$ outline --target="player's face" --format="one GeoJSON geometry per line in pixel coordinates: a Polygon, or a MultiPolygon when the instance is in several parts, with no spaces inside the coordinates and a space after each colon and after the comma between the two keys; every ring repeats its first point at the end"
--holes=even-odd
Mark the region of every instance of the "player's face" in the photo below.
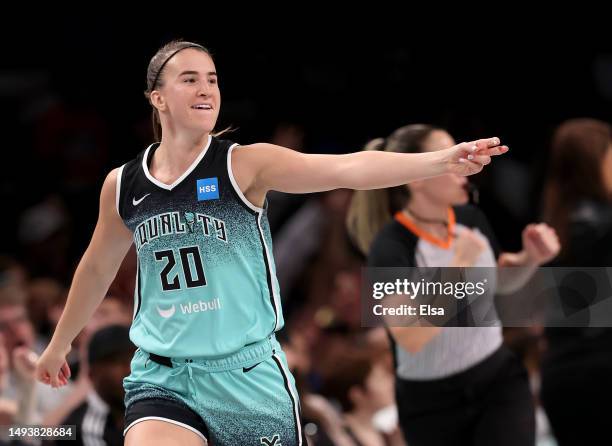
{"type": "MultiPolygon", "coordinates": [[[[467,190],[468,181],[465,177],[453,174],[449,174],[421,181],[419,185],[419,189],[429,200],[442,206],[453,206],[466,204],[469,198],[467,190]]],[[[423,151],[428,152],[449,148],[456,144],[451,135],[442,130],[434,130],[423,143],[423,151]]]]}
{"type": "Polygon", "coordinates": [[[221,101],[215,65],[210,56],[204,52],[193,48],[188,48],[176,54],[167,64],[163,71],[164,81],[163,85],[159,90],[167,107],[166,111],[170,119],[171,124],[179,128],[210,133],[214,128],[218,117],[221,101]]]}

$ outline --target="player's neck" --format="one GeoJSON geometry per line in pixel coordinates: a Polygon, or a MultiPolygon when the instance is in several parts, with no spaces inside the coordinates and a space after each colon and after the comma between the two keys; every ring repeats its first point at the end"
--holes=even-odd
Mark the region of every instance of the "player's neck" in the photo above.
{"type": "Polygon", "coordinates": [[[171,170],[181,171],[192,163],[204,149],[208,143],[209,134],[207,133],[197,135],[183,132],[174,132],[170,130],[164,132],[161,142],[153,157],[153,165],[164,165],[171,170]]]}
{"type": "Polygon", "coordinates": [[[186,161],[194,160],[207,145],[209,137],[208,133],[203,133],[196,134],[184,132],[178,132],[170,130],[164,131],[160,145],[156,151],[156,155],[165,162],[172,164],[182,164],[186,161]]]}

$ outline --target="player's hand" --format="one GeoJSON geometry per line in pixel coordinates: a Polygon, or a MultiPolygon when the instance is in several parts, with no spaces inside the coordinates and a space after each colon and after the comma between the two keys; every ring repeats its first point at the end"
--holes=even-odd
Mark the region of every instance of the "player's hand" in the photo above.
{"type": "Polygon", "coordinates": [[[483,167],[491,162],[491,157],[501,155],[505,153],[509,150],[507,146],[501,144],[499,138],[492,138],[482,139],[475,141],[467,142],[458,144],[448,149],[447,166],[448,173],[459,174],[457,175],[467,176],[475,174],[481,171],[483,167]]]}
{"type": "Polygon", "coordinates": [[[70,346],[63,348],[58,348],[52,345],[49,345],[37,362],[35,375],[38,380],[55,388],[61,387],[67,384],[71,374],[71,372],[66,360],[66,357],[71,348],[70,346]]]}

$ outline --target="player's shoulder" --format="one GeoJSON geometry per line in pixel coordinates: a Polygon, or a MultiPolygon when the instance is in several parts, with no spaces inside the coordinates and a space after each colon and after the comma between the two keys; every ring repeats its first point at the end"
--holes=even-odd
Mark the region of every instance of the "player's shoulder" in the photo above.
{"type": "Polygon", "coordinates": [[[115,183],[119,185],[126,184],[132,181],[140,181],[144,180],[145,174],[144,166],[147,158],[150,158],[151,150],[155,150],[159,146],[160,142],[156,142],[149,145],[136,154],[134,157],[123,164],[111,170],[108,176],[113,175],[109,180],[114,179],[115,183]]]}

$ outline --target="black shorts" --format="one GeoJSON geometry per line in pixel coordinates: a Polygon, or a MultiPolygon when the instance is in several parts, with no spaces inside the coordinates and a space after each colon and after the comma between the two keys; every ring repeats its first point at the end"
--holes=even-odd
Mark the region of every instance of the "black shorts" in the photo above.
{"type": "Polygon", "coordinates": [[[206,425],[200,416],[185,404],[176,400],[157,398],[151,398],[137,401],[129,406],[126,410],[124,435],[129,428],[140,422],[148,420],[158,420],[168,422],[185,428],[195,433],[204,440],[210,439],[206,425]]]}

